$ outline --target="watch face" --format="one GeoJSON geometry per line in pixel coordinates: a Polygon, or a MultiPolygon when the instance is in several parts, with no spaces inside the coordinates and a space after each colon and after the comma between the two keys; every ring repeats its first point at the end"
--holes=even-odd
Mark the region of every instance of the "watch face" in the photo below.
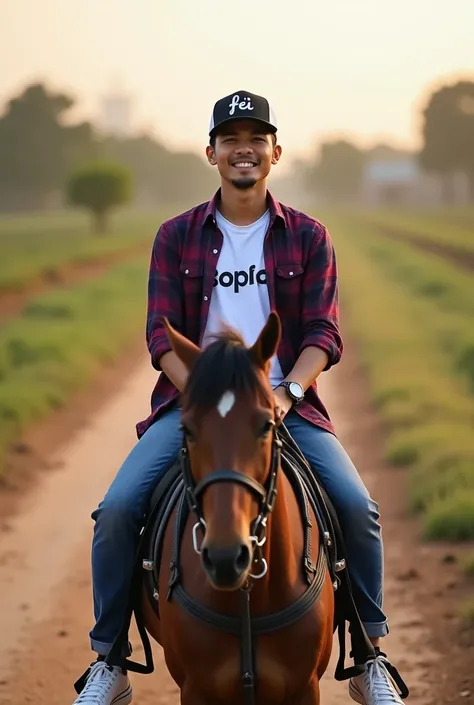
{"type": "Polygon", "coordinates": [[[289,386],[289,390],[291,395],[298,399],[302,397],[304,394],[302,387],[297,383],[295,382],[291,382],[289,386]]]}

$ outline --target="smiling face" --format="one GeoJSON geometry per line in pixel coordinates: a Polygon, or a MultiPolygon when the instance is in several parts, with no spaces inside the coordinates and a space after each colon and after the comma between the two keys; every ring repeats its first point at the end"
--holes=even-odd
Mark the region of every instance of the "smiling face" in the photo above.
{"type": "Polygon", "coordinates": [[[212,140],[206,152],[210,165],[216,165],[222,180],[232,184],[236,188],[241,190],[251,188],[257,183],[267,178],[272,165],[277,163],[281,155],[281,147],[277,144],[275,135],[268,133],[262,123],[251,120],[235,120],[222,127],[212,140]]]}

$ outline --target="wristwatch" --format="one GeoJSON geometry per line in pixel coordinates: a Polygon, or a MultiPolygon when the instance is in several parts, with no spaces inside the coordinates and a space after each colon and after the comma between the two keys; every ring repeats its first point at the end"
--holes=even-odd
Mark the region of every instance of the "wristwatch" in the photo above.
{"type": "Polygon", "coordinates": [[[288,395],[295,405],[299,404],[304,398],[304,390],[300,384],[296,382],[288,381],[283,381],[279,386],[284,387],[288,395]]]}

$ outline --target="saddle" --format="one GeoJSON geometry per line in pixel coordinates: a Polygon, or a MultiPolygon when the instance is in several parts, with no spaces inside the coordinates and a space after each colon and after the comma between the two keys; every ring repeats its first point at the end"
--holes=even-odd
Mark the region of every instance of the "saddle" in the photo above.
{"type": "MultiPolygon", "coordinates": [[[[335,509],[321,484],[286,427],[282,423],[274,433],[279,441],[281,469],[289,480],[297,498],[303,523],[307,528],[301,568],[308,583],[308,589],[299,600],[280,612],[255,618],[247,611],[248,628],[255,635],[273,631],[293,623],[302,617],[314,603],[321,589],[327,567],[331,576],[335,593],[335,608],[334,631],[338,631],[340,653],[335,673],[336,680],[345,680],[364,671],[368,660],[375,657],[375,650],[367,636],[356,607],[347,567],[344,541],[335,509]],[[308,511],[310,505],[318,521],[320,540],[319,558],[316,567],[312,564],[310,539],[311,523],[308,511]],[[354,665],[345,669],[346,648],[346,622],[349,627],[354,665]]],[[[178,457],[172,463],[153,493],[137,550],[134,576],[128,612],[121,631],[106,659],[108,663],[139,673],[151,673],[154,669],[152,653],[141,610],[142,589],[144,583],[148,598],[155,612],[158,612],[158,589],[160,564],[165,530],[173,513],[177,509],[170,574],[166,599],[174,599],[197,618],[218,629],[242,636],[246,626],[240,618],[216,613],[196,604],[185,592],[180,583],[180,544],[190,510],[183,468],[178,457]],[[133,613],[143,644],[146,662],[142,664],[121,657],[121,647],[127,637],[133,613]]]]}

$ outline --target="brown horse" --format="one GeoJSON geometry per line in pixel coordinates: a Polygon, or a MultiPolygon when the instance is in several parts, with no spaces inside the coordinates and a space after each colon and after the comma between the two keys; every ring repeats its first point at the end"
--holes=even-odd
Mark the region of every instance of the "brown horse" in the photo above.
{"type": "Polygon", "coordinates": [[[162,645],[169,672],[181,690],[181,705],[316,705],[320,702],[319,682],[329,663],[334,631],[334,589],[319,536],[317,519],[311,507],[302,508],[294,488],[280,468],[280,444],[276,431],[274,395],[268,377],[270,359],[278,348],[281,332],[279,317],[272,312],[256,343],[249,349],[237,334],[229,330],[203,351],[166,323],[170,344],[190,373],[182,398],[182,423],[184,435],[182,465],[191,513],[177,507],[166,522],[159,573],[159,601],[154,611],[146,595],[143,600],[143,617],[147,631],[162,645]],[[174,579],[169,577],[179,569],[179,584],[173,592],[174,579]],[[309,564],[312,572],[309,580],[303,566],[309,564]],[[179,513],[187,514],[180,530],[179,513]]]}

